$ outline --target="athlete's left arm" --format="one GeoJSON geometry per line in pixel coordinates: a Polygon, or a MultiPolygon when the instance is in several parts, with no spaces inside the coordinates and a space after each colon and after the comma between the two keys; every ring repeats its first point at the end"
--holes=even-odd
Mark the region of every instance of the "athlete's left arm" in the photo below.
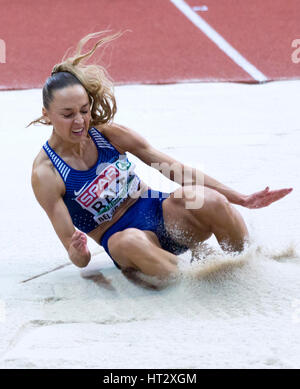
{"type": "Polygon", "coordinates": [[[198,169],[189,166],[178,161],[166,154],[152,147],[147,140],[136,132],[123,126],[115,124],[111,124],[101,128],[101,132],[115,145],[122,151],[131,153],[148,165],[158,170],[169,179],[177,183],[182,186],[193,185],[202,185],[215,190],[222,194],[232,203],[250,208],[259,208],[264,207],[282,198],[291,192],[292,188],[269,191],[269,187],[263,190],[250,195],[244,195],[230,188],[214,179],[198,169]]]}

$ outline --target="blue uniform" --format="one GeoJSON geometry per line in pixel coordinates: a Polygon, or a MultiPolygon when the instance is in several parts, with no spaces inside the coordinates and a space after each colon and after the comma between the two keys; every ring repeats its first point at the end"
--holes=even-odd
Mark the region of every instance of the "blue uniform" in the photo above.
{"type": "MultiPolygon", "coordinates": [[[[48,142],[44,143],[43,148],[64,181],[66,189],[63,200],[67,207],[75,227],[87,234],[106,221],[111,220],[116,210],[123,202],[127,198],[138,191],[140,180],[134,171],[134,166],[128,159],[126,154],[120,154],[104,135],[95,128],[90,128],[89,133],[98,150],[98,159],[95,165],[89,169],[84,171],[74,169],[65,162],[50,146],[48,142]]],[[[143,194],[102,236],[100,243],[111,258],[107,244],[109,237],[114,233],[129,228],[137,228],[141,230],[149,230],[155,232],[163,248],[177,255],[189,249],[180,245],[171,239],[164,227],[162,208],[162,203],[170,194],[156,191],[150,189],[143,194]]],[[[118,264],[114,261],[115,265],[119,268],[118,264]]]]}

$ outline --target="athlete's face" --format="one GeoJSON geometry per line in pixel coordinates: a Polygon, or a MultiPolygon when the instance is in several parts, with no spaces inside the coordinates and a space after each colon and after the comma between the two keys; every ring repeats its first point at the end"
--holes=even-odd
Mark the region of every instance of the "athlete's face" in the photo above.
{"type": "Polygon", "coordinates": [[[55,133],[65,140],[70,142],[76,142],[86,137],[88,132],[91,114],[90,113],[90,107],[88,95],[83,86],[79,85],[75,85],[54,91],[53,99],[47,111],[43,106],[43,115],[48,118],[53,126],[55,133]]]}

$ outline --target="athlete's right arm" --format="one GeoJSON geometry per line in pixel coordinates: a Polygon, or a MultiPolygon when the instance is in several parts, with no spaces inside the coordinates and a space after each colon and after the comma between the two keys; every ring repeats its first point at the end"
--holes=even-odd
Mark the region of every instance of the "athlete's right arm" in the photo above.
{"type": "Polygon", "coordinates": [[[75,230],[72,220],[62,197],[62,189],[54,172],[47,166],[42,164],[32,169],[32,187],[37,200],[48,216],[52,224],[57,235],[66,249],[70,259],[77,267],[85,267],[89,263],[91,255],[87,246],[87,238],[85,234],[79,231],[75,230]]]}

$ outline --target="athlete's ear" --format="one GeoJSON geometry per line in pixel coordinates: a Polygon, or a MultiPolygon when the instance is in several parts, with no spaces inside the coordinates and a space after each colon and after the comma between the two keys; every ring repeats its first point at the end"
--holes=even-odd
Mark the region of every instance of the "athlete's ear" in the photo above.
{"type": "Polygon", "coordinates": [[[43,107],[42,110],[42,114],[44,118],[47,123],[47,124],[51,125],[51,121],[48,116],[47,110],[43,107]]]}

